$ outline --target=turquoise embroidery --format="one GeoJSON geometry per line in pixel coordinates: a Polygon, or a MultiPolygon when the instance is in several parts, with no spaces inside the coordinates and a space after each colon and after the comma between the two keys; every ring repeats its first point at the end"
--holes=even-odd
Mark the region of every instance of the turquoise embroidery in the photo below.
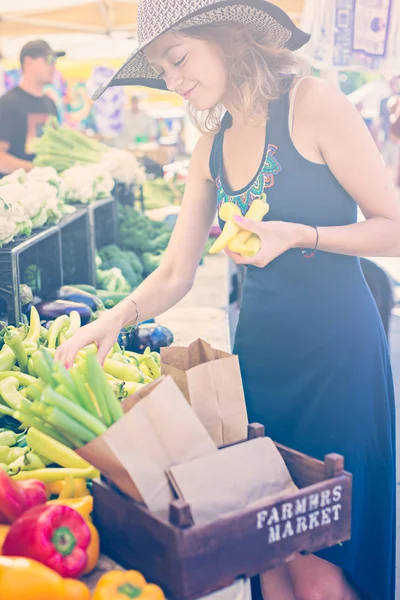
{"type": "Polygon", "coordinates": [[[239,195],[229,195],[224,189],[219,175],[215,181],[217,188],[217,206],[218,210],[223,203],[228,202],[232,202],[238,205],[243,215],[245,215],[254,199],[258,198],[267,189],[272,187],[275,182],[275,176],[283,170],[275,155],[278,149],[275,145],[269,144],[264,164],[259,174],[254,182],[246,191],[239,195]]]}

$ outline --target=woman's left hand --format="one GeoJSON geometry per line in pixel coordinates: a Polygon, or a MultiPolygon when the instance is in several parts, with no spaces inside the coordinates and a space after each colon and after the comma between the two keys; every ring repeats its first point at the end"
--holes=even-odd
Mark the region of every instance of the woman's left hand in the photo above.
{"type": "Polygon", "coordinates": [[[310,229],[310,246],[313,247],[313,242],[311,239],[313,229],[299,224],[280,221],[272,221],[262,222],[254,221],[241,217],[235,217],[235,220],[242,229],[256,234],[261,239],[261,249],[254,257],[243,257],[239,254],[233,252],[226,248],[224,252],[237,264],[242,264],[253,265],[262,268],[264,267],[291,248],[300,247],[302,240],[308,236],[306,230],[310,229]]]}

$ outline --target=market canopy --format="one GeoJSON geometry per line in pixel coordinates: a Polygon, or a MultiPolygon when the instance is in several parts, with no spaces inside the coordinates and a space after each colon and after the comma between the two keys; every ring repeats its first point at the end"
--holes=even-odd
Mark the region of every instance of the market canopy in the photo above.
{"type": "Polygon", "coordinates": [[[17,0],[0,0],[0,36],[15,37],[21,37],[29,35],[41,35],[72,32],[79,33],[105,34],[115,31],[135,32],[137,20],[137,0],[17,0]]]}
{"type": "MultiPolygon", "coordinates": [[[[112,32],[135,32],[137,21],[137,0],[17,0],[0,0],[0,37],[15,37],[34,36],[70,32],[75,33],[108,34],[112,32]]],[[[305,0],[271,0],[276,4],[289,13],[296,22],[300,21],[305,0]]]]}

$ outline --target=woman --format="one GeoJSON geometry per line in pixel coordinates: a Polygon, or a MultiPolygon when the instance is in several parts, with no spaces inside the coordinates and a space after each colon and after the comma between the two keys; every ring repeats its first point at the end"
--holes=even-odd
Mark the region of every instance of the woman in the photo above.
{"type": "Polygon", "coordinates": [[[311,556],[297,558],[284,567],[261,576],[264,600],[394,600],[395,458],[393,388],[387,346],[378,311],[364,279],[357,256],[400,255],[400,210],[380,156],[361,118],[337,88],[315,78],[292,78],[299,64],[293,52],[309,40],[279,8],[264,0],[141,0],[139,12],[139,47],[108,85],[139,84],[175,91],[188,100],[195,118],[205,133],[194,151],[182,209],[163,263],[133,294],[97,322],[90,324],[59,349],[57,357],[70,367],[79,348],[95,341],[100,362],[104,359],[122,326],[159,315],[174,305],[190,290],[217,207],[228,200],[239,204],[244,214],[253,199],[266,191],[271,210],[262,224],[238,219],[242,227],[258,234],[262,241],[260,253],[250,260],[228,252],[235,263],[248,265],[234,352],[239,354],[250,420],[262,421],[272,439],[319,458],[332,451],[344,454],[347,468],[354,476],[354,497],[352,541],[311,556]],[[357,203],[367,219],[357,224],[357,203]],[[228,110],[221,124],[222,106],[228,110]]]}

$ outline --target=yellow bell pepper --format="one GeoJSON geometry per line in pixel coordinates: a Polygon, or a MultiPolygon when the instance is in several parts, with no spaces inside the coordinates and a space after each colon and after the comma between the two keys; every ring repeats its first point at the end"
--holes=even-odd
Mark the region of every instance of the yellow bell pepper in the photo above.
{"type": "Polygon", "coordinates": [[[57,504],[70,507],[80,514],[86,521],[91,522],[91,514],[93,511],[93,497],[90,495],[79,497],[80,498],[59,499],[48,501],[47,504],[57,504]]]}
{"type": "Polygon", "coordinates": [[[0,596],[1,600],[90,600],[90,592],[86,585],[81,582],[69,579],[64,579],[51,569],[40,563],[34,560],[20,557],[6,557],[0,556],[0,596]]]}
{"type": "Polygon", "coordinates": [[[92,600],[129,600],[131,597],[139,600],[164,600],[164,594],[160,587],[153,584],[148,584],[143,576],[138,571],[110,571],[103,576],[99,581],[92,597],[92,600]]]}
{"type": "MultiPolygon", "coordinates": [[[[270,208],[269,204],[266,201],[266,196],[264,193],[259,199],[255,199],[252,203],[250,207],[245,216],[245,218],[255,221],[262,221],[265,215],[269,212],[270,208]]],[[[252,234],[251,231],[241,230],[229,245],[229,249],[233,252],[239,253],[242,246],[251,238],[252,234]]]]}
{"type": "MultiPolygon", "coordinates": [[[[90,493],[87,487],[87,481],[82,478],[78,478],[73,480],[75,486],[74,497],[77,498],[84,497],[90,495],[90,493]]],[[[49,496],[54,495],[60,496],[64,489],[66,484],[66,479],[58,481],[46,485],[46,489],[49,496]]]]}
{"type": "Polygon", "coordinates": [[[0,556],[2,553],[2,547],[5,539],[7,535],[10,528],[10,525],[0,525],[0,556]]]}

